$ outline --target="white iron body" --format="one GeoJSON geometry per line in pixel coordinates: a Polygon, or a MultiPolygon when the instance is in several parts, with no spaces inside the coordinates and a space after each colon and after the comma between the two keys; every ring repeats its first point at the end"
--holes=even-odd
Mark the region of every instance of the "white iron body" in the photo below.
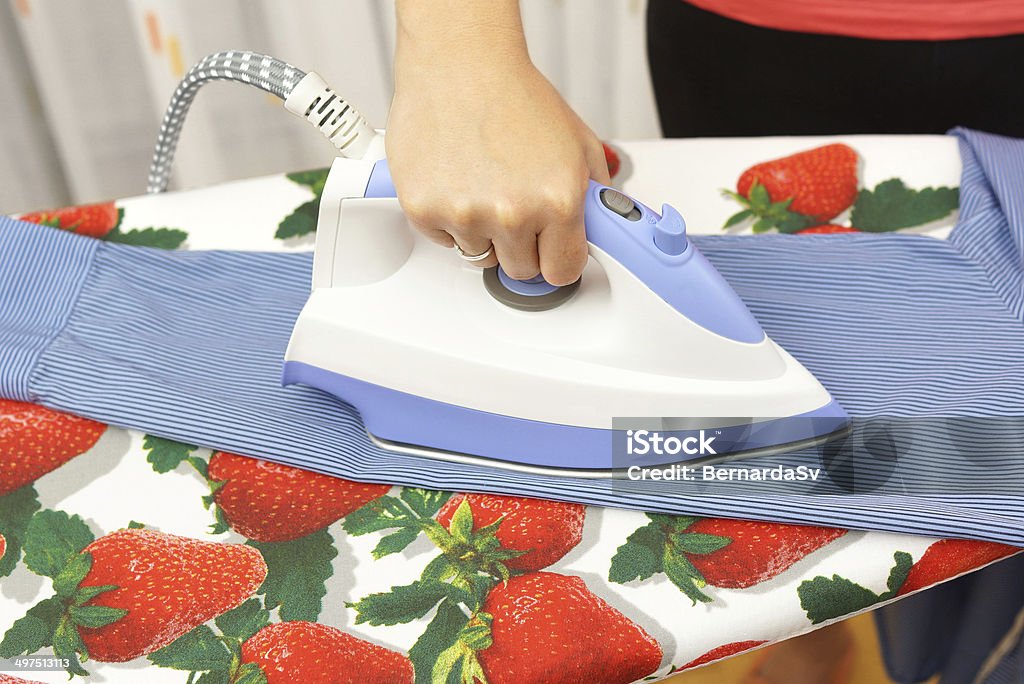
{"type": "Polygon", "coordinates": [[[488,464],[534,469],[609,470],[626,465],[613,457],[612,431],[633,428],[700,431],[720,435],[718,448],[706,453],[677,452],[660,459],[660,463],[732,453],[786,450],[830,436],[845,426],[847,417],[828,392],[802,365],[765,335],[759,341],[740,341],[711,330],[683,315],[622,263],[594,244],[577,291],[569,300],[547,311],[523,311],[497,300],[484,285],[484,272],[423,237],[407,223],[396,198],[365,198],[374,163],[338,158],[332,168],[320,202],[312,293],[297,322],[286,356],[285,381],[315,385],[357,406],[371,434],[391,447],[461,460],[485,459],[488,464]]]}

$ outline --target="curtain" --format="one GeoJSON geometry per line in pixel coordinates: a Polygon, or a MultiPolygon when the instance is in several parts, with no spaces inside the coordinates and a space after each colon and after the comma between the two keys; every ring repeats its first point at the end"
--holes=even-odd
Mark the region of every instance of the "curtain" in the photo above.
{"type": "MultiPolygon", "coordinates": [[[[379,127],[385,126],[392,85],[393,3],[386,0],[32,0],[7,0],[0,8],[0,150],[7,162],[0,167],[0,214],[142,194],[157,127],[170,94],[188,67],[207,53],[229,48],[263,51],[319,73],[379,127]]],[[[523,17],[532,58],[596,132],[604,138],[650,138],[659,134],[646,65],[643,0],[522,0],[523,17]]],[[[190,113],[175,161],[174,187],[196,187],[238,178],[329,165],[334,149],[268,95],[236,84],[217,82],[203,89],[190,113]]]]}

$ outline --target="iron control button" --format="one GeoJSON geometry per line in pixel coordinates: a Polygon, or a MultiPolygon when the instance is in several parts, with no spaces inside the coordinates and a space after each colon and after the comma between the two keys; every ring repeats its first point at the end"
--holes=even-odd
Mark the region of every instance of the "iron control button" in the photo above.
{"type": "Polygon", "coordinates": [[[654,226],[654,242],[660,251],[668,255],[680,255],[685,251],[688,245],[686,234],[686,224],[679,212],[669,205],[665,204],[662,210],[662,217],[654,226]]]}
{"type": "Polygon", "coordinates": [[[617,214],[631,221],[639,221],[641,217],[641,213],[632,199],[622,193],[610,188],[606,188],[600,191],[600,198],[605,207],[617,214]]]}
{"type": "Polygon", "coordinates": [[[556,291],[559,287],[549,283],[540,275],[534,277],[526,280],[516,280],[507,275],[499,266],[498,271],[498,277],[501,283],[510,291],[517,294],[530,297],[542,296],[556,291]]]}
{"type": "Polygon", "coordinates": [[[486,289],[497,301],[509,307],[523,311],[544,311],[554,308],[571,299],[579,288],[580,280],[566,286],[559,287],[546,282],[541,275],[525,281],[517,281],[507,275],[500,266],[484,269],[483,278],[486,289]]]}

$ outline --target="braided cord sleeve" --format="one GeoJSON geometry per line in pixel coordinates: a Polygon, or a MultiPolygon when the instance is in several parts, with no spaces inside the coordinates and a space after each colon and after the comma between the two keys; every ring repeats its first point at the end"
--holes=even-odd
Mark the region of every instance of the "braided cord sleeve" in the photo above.
{"type": "Polygon", "coordinates": [[[148,177],[147,193],[159,193],[165,191],[168,183],[173,159],[185,118],[199,89],[208,82],[222,80],[241,82],[258,88],[285,100],[307,73],[277,58],[253,52],[232,50],[211,54],[201,60],[190,69],[172,95],[162,121],[148,177]]]}

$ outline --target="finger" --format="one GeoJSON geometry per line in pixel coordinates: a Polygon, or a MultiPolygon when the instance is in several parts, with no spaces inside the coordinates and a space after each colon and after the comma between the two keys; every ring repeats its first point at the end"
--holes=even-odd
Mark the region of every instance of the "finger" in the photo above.
{"type": "Polygon", "coordinates": [[[610,185],[611,181],[608,168],[607,162],[602,144],[598,141],[593,144],[587,146],[586,159],[590,174],[590,176],[594,181],[603,185],[610,185]]]}
{"type": "MultiPolygon", "coordinates": [[[[482,254],[488,251],[491,247],[491,239],[476,232],[472,233],[456,229],[449,229],[449,232],[454,240],[454,243],[458,245],[465,255],[470,256],[482,254]]],[[[488,258],[477,261],[467,262],[474,266],[482,268],[486,268],[494,266],[498,264],[498,260],[493,251],[488,258]]]]}
{"type": "Polygon", "coordinates": [[[495,251],[498,261],[507,275],[516,280],[527,280],[541,273],[538,252],[537,235],[532,231],[524,230],[510,231],[506,230],[495,236],[494,241],[495,251]]]}
{"type": "Polygon", "coordinates": [[[443,247],[450,248],[454,246],[453,235],[444,230],[427,226],[410,220],[410,224],[419,232],[433,242],[443,247]]]}
{"type": "Polygon", "coordinates": [[[577,219],[549,226],[542,231],[538,238],[538,246],[540,269],[546,281],[554,285],[562,286],[570,284],[579,279],[587,262],[588,249],[582,214],[577,219]]]}

